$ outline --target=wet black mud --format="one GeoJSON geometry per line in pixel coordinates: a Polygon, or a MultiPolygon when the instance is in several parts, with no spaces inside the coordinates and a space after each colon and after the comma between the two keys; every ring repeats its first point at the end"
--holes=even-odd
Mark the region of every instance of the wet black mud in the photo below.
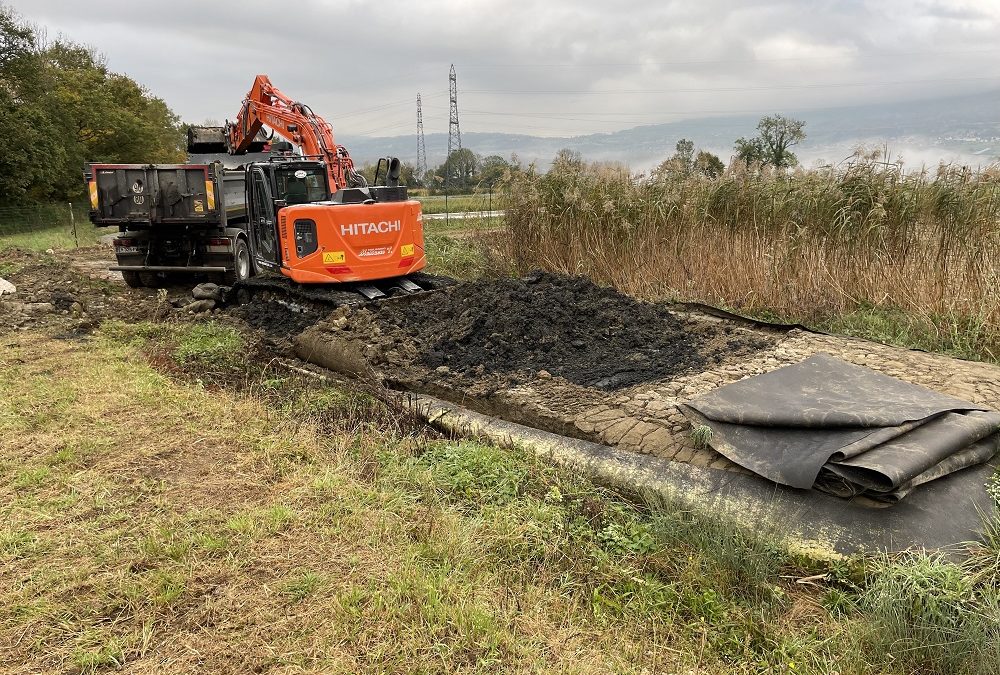
{"type": "Polygon", "coordinates": [[[582,277],[569,277],[539,272],[522,279],[482,280],[464,283],[413,302],[376,305],[370,309],[379,334],[371,340],[391,346],[410,341],[419,363],[428,368],[470,378],[497,374],[560,377],[575,384],[601,389],[617,389],[703,369],[726,358],[753,353],[772,344],[770,340],[724,324],[709,325],[682,320],[671,313],[666,305],[641,302],[582,277]]]}

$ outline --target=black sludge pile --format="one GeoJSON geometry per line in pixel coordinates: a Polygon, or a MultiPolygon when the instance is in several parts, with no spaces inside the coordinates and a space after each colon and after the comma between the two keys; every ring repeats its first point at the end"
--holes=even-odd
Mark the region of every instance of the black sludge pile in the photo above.
{"type": "Polygon", "coordinates": [[[605,389],[616,389],[701,368],[720,357],[722,351],[755,346],[730,334],[732,328],[693,326],[676,318],[664,306],[641,302],[583,278],[537,272],[523,279],[481,280],[465,283],[407,304],[386,303],[378,308],[377,320],[385,332],[406,336],[415,345],[420,363],[433,369],[446,365],[451,373],[472,377],[488,374],[538,374],[541,370],[580,385],[605,389]]]}

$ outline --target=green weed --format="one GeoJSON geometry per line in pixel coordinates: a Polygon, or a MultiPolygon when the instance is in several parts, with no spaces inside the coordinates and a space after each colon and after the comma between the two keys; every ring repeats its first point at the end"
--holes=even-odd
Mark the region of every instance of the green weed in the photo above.
{"type": "Polygon", "coordinates": [[[173,354],[176,361],[182,365],[190,365],[196,363],[214,365],[244,361],[243,350],[245,343],[241,335],[232,327],[210,321],[177,328],[175,336],[177,344],[173,354]]]}
{"type": "Polygon", "coordinates": [[[284,583],[281,589],[293,602],[298,602],[311,595],[323,585],[324,579],[322,575],[312,571],[305,571],[297,576],[290,579],[284,583]]]}

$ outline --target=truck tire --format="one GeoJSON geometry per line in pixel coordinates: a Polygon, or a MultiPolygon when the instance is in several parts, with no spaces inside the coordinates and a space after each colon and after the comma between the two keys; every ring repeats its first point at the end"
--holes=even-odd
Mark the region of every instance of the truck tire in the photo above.
{"type": "Polygon", "coordinates": [[[126,285],[132,288],[139,288],[144,286],[138,272],[134,271],[122,271],[122,275],[126,285]]]}
{"type": "Polygon", "coordinates": [[[226,272],[224,279],[226,284],[231,286],[247,280],[251,276],[252,266],[251,258],[248,246],[246,240],[242,238],[238,238],[235,244],[233,258],[234,270],[226,272]]]}
{"type": "Polygon", "coordinates": [[[159,288],[163,286],[165,281],[158,273],[152,272],[139,272],[138,274],[141,285],[150,288],[159,288]]]}

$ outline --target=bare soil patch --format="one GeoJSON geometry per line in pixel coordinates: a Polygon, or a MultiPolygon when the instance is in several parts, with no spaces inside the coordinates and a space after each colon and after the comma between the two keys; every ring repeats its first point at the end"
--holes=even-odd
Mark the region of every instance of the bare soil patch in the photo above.
{"type": "Polygon", "coordinates": [[[103,259],[109,254],[103,247],[48,254],[39,254],[12,249],[0,250],[0,276],[16,285],[16,294],[0,296],[0,334],[13,330],[49,326],[61,329],[64,336],[82,335],[90,332],[104,320],[111,318],[127,321],[151,320],[165,311],[155,289],[127,289],[122,281],[108,278],[106,266],[112,263],[103,259]]]}
{"type": "Polygon", "coordinates": [[[642,302],[586,279],[539,272],[521,279],[477,280],[408,302],[386,303],[343,313],[345,331],[352,331],[378,346],[377,359],[388,363],[415,360],[419,365],[440,373],[472,380],[499,377],[509,384],[541,376],[559,377],[573,384],[603,390],[614,390],[704,369],[725,360],[756,352],[772,344],[768,337],[752,335],[728,325],[686,321],[673,315],[666,305],[642,302]]]}

